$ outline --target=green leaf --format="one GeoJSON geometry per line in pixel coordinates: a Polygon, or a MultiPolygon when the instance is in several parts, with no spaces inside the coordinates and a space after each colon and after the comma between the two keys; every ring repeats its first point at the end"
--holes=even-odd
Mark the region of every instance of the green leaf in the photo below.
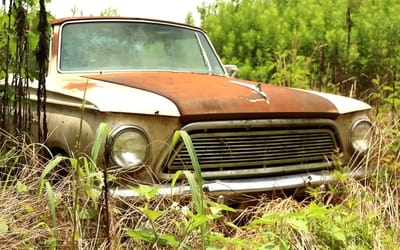
{"type": "Polygon", "coordinates": [[[8,232],[9,231],[9,227],[6,222],[2,219],[0,219],[0,234],[3,234],[8,232]]]}
{"type": "Polygon", "coordinates": [[[174,175],[171,182],[171,187],[174,187],[176,183],[176,182],[182,173],[182,170],[178,170],[174,175]]]}
{"type": "Polygon", "coordinates": [[[236,210],[235,209],[228,206],[224,204],[222,204],[212,201],[207,201],[207,202],[210,206],[211,213],[213,214],[217,214],[221,211],[225,211],[236,212],[236,210]]]}
{"type": "Polygon", "coordinates": [[[173,247],[177,247],[179,246],[179,242],[176,236],[171,234],[163,234],[159,236],[161,240],[161,241],[164,245],[168,245],[173,247]]]}
{"type": "Polygon", "coordinates": [[[203,202],[202,193],[202,191],[195,179],[193,173],[189,171],[185,170],[183,172],[187,179],[189,183],[191,190],[192,198],[194,202],[197,213],[204,215],[206,214],[203,202]]]}
{"type": "MultiPolygon", "coordinates": [[[[55,250],[57,249],[57,239],[53,237],[51,237],[47,239],[44,242],[45,246],[49,247],[47,248],[52,250],[54,249],[55,250]]],[[[34,249],[33,247],[32,249],[34,249]]]]}
{"type": "Polygon", "coordinates": [[[57,226],[56,208],[56,206],[57,206],[54,192],[49,182],[46,182],[45,184],[47,193],[48,201],[48,205],[49,207],[52,220],[52,226],[55,227],[57,226]]]}
{"type": "MultiPolygon", "coordinates": [[[[174,141],[177,141],[179,135],[182,139],[189,154],[193,168],[194,168],[197,179],[197,183],[192,173],[188,171],[183,171],[183,172],[187,179],[189,183],[191,189],[192,197],[194,201],[196,210],[200,215],[206,215],[205,208],[203,202],[203,192],[202,188],[203,184],[201,170],[195,150],[192,142],[190,137],[186,131],[181,130],[174,133],[174,141]]],[[[206,224],[201,222],[201,237],[203,245],[205,244],[205,238],[206,224]]]]}
{"type": "MultiPolygon", "coordinates": [[[[183,130],[181,130],[180,133],[180,135],[182,139],[189,154],[193,168],[194,168],[196,177],[199,184],[199,188],[203,186],[203,182],[200,165],[198,159],[195,149],[191,140],[191,138],[187,132],[183,130]]],[[[200,192],[202,196],[202,189],[200,192]]]]}
{"type": "MultiPolygon", "coordinates": [[[[108,124],[104,123],[100,123],[100,124],[96,130],[94,144],[92,148],[91,155],[91,159],[95,162],[97,161],[98,155],[100,151],[101,147],[106,139],[109,133],[109,129],[110,131],[108,124]]],[[[93,171],[94,171],[93,167],[92,170],[93,171]]]]}
{"type": "Polygon", "coordinates": [[[142,208],[139,208],[141,212],[147,216],[150,220],[151,222],[155,222],[158,218],[162,216],[165,213],[162,211],[156,211],[149,209],[146,207],[142,208]]]}
{"type": "Polygon", "coordinates": [[[189,232],[197,228],[211,220],[211,218],[210,217],[206,215],[196,214],[197,215],[192,215],[192,220],[189,225],[188,228],[188,230],[189,232]]]}
{"type": "MultiPolygon", "coordinates": [[[[208,236],[209,241],[218,243],[218,245],[223,245],[228,247],[225,248],[227,249],[231,249],[227,246],[232,245],[230,246],[235,246],[236,247],[232,249],[249,249],[249,246],[247,242],[245,242],[245,240],[239,238],[227,237],[220,233],[210,233],[208,236]]],[[[210,246],[206,249],[210,249],[213,247],[211,246],[210,246]]]]}
{"type": "Polygon", "coordinates": [[[255,219],[249,224],[250,226],[253,225],[258,225],[262,224],[267,225],[272,225],[276,223],[278,221],[280,221],[282,216],[280,214],[276,213],[271,213],[269,214],[264,214],[261,218],[255,219]]]}
{"type": "Polygon", "coordinates": [[[233,228],[233,229],[238,231],[242,231],[242,229],[238,226],[232,222],[228,221],[224,223],[226,226],[233,228]]]}
{"type": "Polygon", "coordinates": [[[94,208],[89,208],[87,209],[83,209],[79,214],[79,218],[84,220],[87,219],[92,219],[97,217],[98,215],[98,210],[94,208]]]}
{"type": "Polygon", "coordinates": [[[25,210],[25,212],[30,213],[34,212],[34,208],[29,204],[23,203],[21,203],[19,204],[21,208],[25,210]]]}
{"type": "Polygon", "coordinates": [[[388,91],[389,92],[393,91],[393,87],[389,86],[383,86],[383,91],[388,91]]]}
{"type": "Polygon", "coordinates": [[[154,234],[153,230],[145,229],[128,229],[127,228],[126,233],[129,237],[133,239],[140,240],[148,242],[155,243],[157,239],[154,234]]]}
{"type": "Polygon", "coordinates": [[[88,187],[87,188],[86,192],[89,198],[94,201],[97,201],[100,196],[102,192],[103,191],[95,187],[91,186],[90,186],[88,187]]]}
{"type": "Polygon", "coordinates": [[[16,184],[16,188],[18,193],[24,193],[28,190],[26,185],[19,180],[18,180],[16,184]]]}
{"type": "Polygon", "coordinates": [[[281,250],[281,249],[280,245],[276,245],[272,243],[267,243],[261,246],[256,248],[256,250],[281,250]]]}
{"type": "Polygon", "coordinates": [[[336,225],[333,225],[331,229],[332,235],[334,238],[342,242],[345,242],[346,240],[346,235],[344,230],[336,225]]]}
{"type": "Polygon", "coordinates": [[[57,156],[48,162],[41,175],[39,181],[40,179],[39,190],[39,194],[42,194],[43,190],[46,180],[46,176],[55,168],[59,165],[61,161],[68,159],[68,158],[61,156],[57,156]]]}
{"type": "Polygon", "coordinates": [[[74,234],[73,237],[74,241],[78,241],[80,237],[80,231],[78,230],[74,230],[74,234]]]}
{"type": "MultiPolygon", "coordinates": [[[[157,237],[157,236],[153,230],[147,229],[126,229],[126,233],[130,238],[147,242],[154,243],[165,246],[177,247],[180,245],[178,240],[175,235],[167,234],[162,234],[157,237]]],[[[183,245],[183,249],[191,249],[184,245],[183,245]]]]}
{"type": "Polygon", "coordinates": [[[87,157],[79,157],[78,161],[79,163],[80,164],[76,166],[76,170],[78,170],[78,175],[80,178],[84,178],[89,176],[94,170],[92,168],[92,164],[89,162],[87,157]]]}
{"type": "Polygon", "coordinates": [[[145,185],[139,184],[139,186],[137,187],[129,186],[128,184],[128,187],[140,195],[145,196],[145,197],[148,201],[152,199],[156,196],[159,189],[159,187],[155,186],[145,185]]]}
{"type": "Polygon", "coordinates": [[[293,217],[290,217],[286,218],[286,223],[287,223],[293,228],[300,231],[308,232],[308,224],[306,220],[293,217]]]}
{"type": "Polygon", "coordinates": [[[328,212],[329,212],[326,206],[321,206],[317,204],[314,202],[313,202],[309,204],[306,211],[307,217],[312,218],[314,218],[322,220],[326,218],[328,212]]]}

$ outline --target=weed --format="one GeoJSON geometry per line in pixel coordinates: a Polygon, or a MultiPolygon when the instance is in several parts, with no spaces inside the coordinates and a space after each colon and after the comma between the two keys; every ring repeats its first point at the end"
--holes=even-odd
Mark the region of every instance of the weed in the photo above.
{"type": "Polygon", "coordinates": [[[105,172],[96,166],[95,160],[99,151],[99,143],[104,140],[107,132],[107,126],[103,125],[98,129],[97,140],[90,156],[70,157],[56,156],[46,164],[37,152],[42,145],[20,145],[17,139],[7,135],[7,150],[1,150],[0,161],[4,174],[1,189],[0,244],[9,248],[84,249],[134,249],[151,248],[174,249],[390,249],[398,249],[400,231],[399,174],[399,142],[398,138],[399,120],[393,119],[389,121],[377,116],[376,121],[377,132],[371,144],[374,148],[369,155],[370,163],[374,163],[376,167],[372,175],[362,181],[356,181],[338,172],[338,182],[330,186],[327,191],[310,189],[308,199],[298,201],[292,198],[277,198],[262,196],[258,198],[258,203],[237,211],[226,205],[215,202],[202,191],[202,179],[195,152],[184,132],[178,131],[175,136],[175,140],[182,139],[191,153],[194,172],[183,171],[176,174],[171,185],[179,185],[178,181],[186,180],[191,187],[191,195],[178,197],[157,196],[157,186],[139,185],[131,188],[139,194],[141,198],[133,200],[121,200],[110,196],[107,202],[109,220],[105,220],[105,203],[102,198],[105,172]],[[60,163],[66,159],[74,170],[59,183],[54,184],[48,180],[53,169],[60,163]]]}

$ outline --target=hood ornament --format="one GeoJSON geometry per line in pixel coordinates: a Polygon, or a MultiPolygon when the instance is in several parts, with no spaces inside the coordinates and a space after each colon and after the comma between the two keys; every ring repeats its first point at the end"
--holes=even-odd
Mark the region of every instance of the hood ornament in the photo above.
{"type": "MultiPolygon", "coordinates": [[[[250,89],[258,93],[263,99],[261,99],[261,100],[267,102],[265,103],[270,104],[270,99],[267,94],[263,91],[262,91],[261,87],[261,83],[259,83],[255,86],[250,84],[238,81],[233,80],[229,81],[234,84],[242,86],[250,89]]],[[[253,102],[260,101],[260,98],[255,100],[249,100],[253,102]]]]}

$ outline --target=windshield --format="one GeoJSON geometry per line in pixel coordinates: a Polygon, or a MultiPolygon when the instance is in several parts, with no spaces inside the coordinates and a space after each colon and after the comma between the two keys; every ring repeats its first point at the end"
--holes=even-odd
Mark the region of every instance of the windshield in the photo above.
{"type": "Polygon", "coordinates": [[[132,70],[163,70],[196,72],[203,73],[224,74],[223,68],[204,34],[198,31],[183,27],[149,22],[106,21],[102,22],[84,22],[68,23],[62,26],[59,65],[59,70],[65,72],[119,71],[132,70]]]}

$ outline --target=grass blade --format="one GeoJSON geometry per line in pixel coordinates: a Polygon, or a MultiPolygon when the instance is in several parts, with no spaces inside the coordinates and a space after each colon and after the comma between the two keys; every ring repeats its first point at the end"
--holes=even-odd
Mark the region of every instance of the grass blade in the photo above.
{"type": "Polygon", "coordinates": [[[45,184],[46,188],[48,201],[48,205],[49,207],[52,220],[52,225],[54,228],[57,227],[56,209],[57,203],[53,189],[48,181],[47,180],[45,184]]]}
{"type": "Polygon", "coordinates": [[[91,158],[93,162],[96,162],[103,142],[105,141],[108,135],[109,131],[109,125],[106,123],[100,123],[100,124],[96,130],[94,144],[91,151],[91,158]]]}
{"type": "Polygon", "coordinates": [[[68,159],[68,158],[61,156],[56,156],[56,157],[49,161],[46,166],[42,172],[42,173],[39,180],[39,194],[42,194],[46,179],[46,176],[54,169],[64,160],[68,159]]]}

